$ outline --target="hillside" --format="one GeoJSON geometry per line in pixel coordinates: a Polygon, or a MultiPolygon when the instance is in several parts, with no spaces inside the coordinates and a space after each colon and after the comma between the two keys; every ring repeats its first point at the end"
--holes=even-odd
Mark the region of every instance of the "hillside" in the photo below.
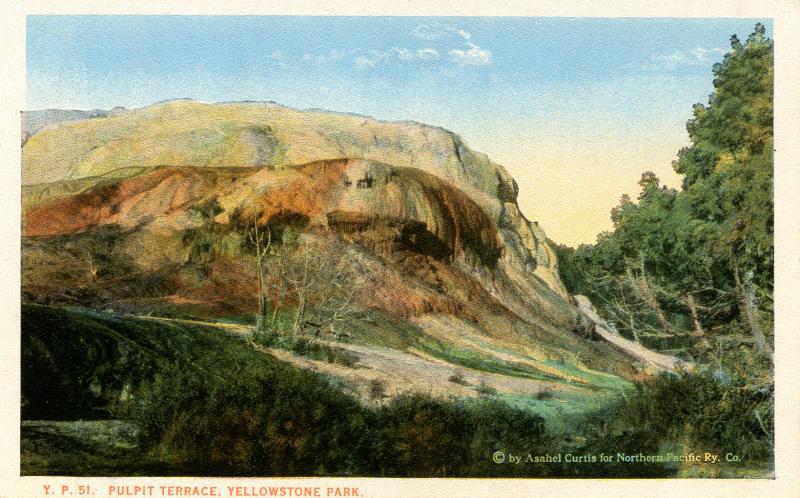
{"type": "MultiPolygon", "coordinates": [[[[442,399],[474,399],[489,396],[545,418],[555,431],[578,413],[593,410],[649,371],[647,359],[581,333],[578,314],[559,279],[557,257],[541,229],[522,215],[516,204],[517,186],[502,167],[470,149],[452,132],[415,123],[390,123],[357,116],[293,110],[272,104],[207,104],[179,101],[48,125],[32,135],[23,146],[22,290],[24,303],[79,310],[121,332],[89,338],[78,327],[62,337],[64,351],[94,350],[90,378],[61,379],[74,399],[58,418],[91,415],[110,408],[92,397],[108,381],[114,399],[183,360],[151,354],[167,345],[136,347],[124,337],[148,322],[164,331],[186,327],[242,338],[249,349],[324,377],[365,405],[393,403],[416,391],[442,399]]],[[[69,358],[42,346],[44,331],[36,321],[27,364],[29,381],[54,388],[41,371],[72,372],[69,358]]],[[[33,425],[37,431],[72,434],[70,427],[33,425]]],[[[69,317],[68,323],[84,323],[80,314],[69,317]]],[[[194,347],[192,363],[204,354],[194,347]]]]}
{"type": "Polygon", "coordinates": [[[23,146],[29,137],[47,128],[55,127],[66,122],[79,121],[88,119],[108,116],[118,110],[108,111],[96,109],[91,111],[52,109],[47,109],[38,111],[22,111],[22,143],[23,146]]]}
{"type": "Polygon", "coordinates": [[[369,159],[394,166],[418,169],[447,180],[471,197],[503,229],[501,236],[509,249],[506,259],[517,259],[516,266],[525,265],[552,288],[563,294],[563,287],[557,277],[554,254],[540,228],[524,219],[516,204],[517,185],[503,168],[491,162],[485,155],[470,150],[457,135],[443,129],[411,122],[384,122],[361,116],[315,111],[299,111],[271,103],[243,103],[203,104],[191,101],[174,101],[105,117],[64,124],[32,136],[23,148],[23,186],[97,177],[119,178],[136,175],[151,168],[169,166],[206,168],[269,167],[276,169],[319,161],[348,158],[369,159]]]}
{"type": "MultiPolygon", "coordinates": [[[[263,354],[238,335],[210,326],[111,315],[38,306],[22,306],[23,365],[22,400],[22,475],[252,475],[493,476],[540,476],[568,474],[570,469],[544,466],[498,466],[485,456],[487,447],[544,449],[557,441],[545,433],[543,419],[526,409],[509,407],[505,397],[484,395],[456,403],[426,394],[406,394],[382,400],[375,394],[359,403],[356,392],[325,375],[309,372],[285,361],[287,355],[263,354]],[[437,431],[419,431],[420,421],[436,427],[437,431]]],[[[367,355],[360,355],[352,372],[374,373],[367,355]]],[[[563,399],[543,397],[540,403],[556,415],[563,399]]],[[[646,472],[665,476],[670,469],[650,465],[646,472]]]]}

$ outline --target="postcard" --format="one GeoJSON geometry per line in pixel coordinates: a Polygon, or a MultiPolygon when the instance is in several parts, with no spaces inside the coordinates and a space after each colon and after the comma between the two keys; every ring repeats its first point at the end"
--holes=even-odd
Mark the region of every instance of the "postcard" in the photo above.
{"type": "Polygon", "coordinates": [[[779,60],[798,40],[789,33],[799,9],[725,9],[678,17],[655,11],[536,11],[508,5],[500,13],[463,6],[400,6],[398,11],[287,8],[115,6],[87,3],[87,10],[46,6],[9,9],[24,61],[8,46],[3,55],[24,64],[7,85],[21,97],[4,143],[13,206],[8,245],[20,259],[8,281],[10,371],[7,432],[15,437],[0,495],[41,497],[298,496],[507,496],[586,491],[723,495],[774,493],[797,475],[776,456],[796,449],[797,426],[776,394],[791,389],[792,333],[790,280],[797,275],[797,258],[784,256],[796,239],[795,172],[786,173],[787,152],[797,149],[796,102],[796,65],[779,60]]]}

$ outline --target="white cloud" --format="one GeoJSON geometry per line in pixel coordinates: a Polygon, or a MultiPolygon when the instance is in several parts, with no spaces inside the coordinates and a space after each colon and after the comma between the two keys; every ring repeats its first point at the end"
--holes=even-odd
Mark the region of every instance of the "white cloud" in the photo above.
{"type": "Polygon", "coordinates": [[[283,62],[284,59],[283,54],[281,50],[275,50],[269,55],[269,59],[274,60],[279,62],[283,62]]]}
{"type": "Polygon", "coordinates": [[[336,60],[340,60],[346,56],[347,52],[340,50],[333,49],[332,51],[331,49],[329,56],[329,60],[335,61],[336,60]]]}
{"type": "Polygon", "coordinates": [[[696,47],[689,52],[693,56],[694,60],[700,61],[704,61],[707,59],[707,55],[708,51],[704,48],[700,47],[696,47]]]}
{"type": "Polygon", "coordinates": [[[433,48],[424,48],[416,50],[416,58],[423,60],[434,60],[438,59],[439,55],[438,51],[433,48]]]}
{"type": "Polygon", "coordinates": [[[653,71],[674,69],[680,65],[705,65],[711,63],[715,55],[723,55],[729,52],[725,49],[717,47],[710,49],[699,46],[685,51],[678,51],[664,55],[652,56],[648,62],[642,65],[642,69],[653,71]]]}
{"type": "Polygon", "coordinates": [[[409,50],[405,48],[398,48],[396,47],[391,50],[397,55],[397,57],[402,60],[411,60],[415,58],[415,54],[409,50]]]}
{"type": "Polygon", "coordinates": [[[397,55],[401,50],[404,54],[409,51],[403,49],[394,48],[386,51],[371,50],[366,53],[366,55],[361,55],[355,58],[355,64],[360,67],[374,67],[380,63],[384,62],[397,55]]]}
{"type": "Polygon", "coordinates": [[[437,40],[447,35],[447,29],[442,29],[440,25],[430,25],[422,24],[415,27],[411,34],[416,38],[428,41],[437,40]]]}
{"type": "Polygon", "coordinates": [[[347,56],[349,52],[333,49],[326,53],[313,54],[308,52],[304,53],[301,58],[302,61],[311,61],[315,62],[320,65],[340,60],[347,56]]]}
{"type": "Polygon", "coordinates": [[[705,62],[709,60],[709,56],[716,54],[723,56],[729,52],[729,50],[719,47],[712,48],[708,49],[701,47],[696,47],[690,51],[695,60],[699,62],[705,62]]]}
{"type": "Polygon", "coordinates": [[[465,40],[471,39],[471,33],[451,25],[436,22],[429,24],[422,24],[415,27],[412,31],[412,35],[416,38],[428,41],[438,40],[450,36],[455,35],[465,40]]]}
{"type": "Polygon", "coordinates": [[[366,56],[360,56],[355,59],[356,66],[361,67],[373,67],[377,64],[377,60],[366,56]]]}
{"type": "Polygon", "coordinates": [[[457,49],[453,49],[448,52],[453,61],[461,65],[485,65],[491,63],[491,50],[483,49],[476,44],[472,42],[468,43],[469,48],[467,50],[457,49]]]}
{"type": "Polygon", "coordinates": [[[362,68],[368,68],[392,61],[410,62],[415,61],[424,61],[428,62],[440,59],[441,54],[449,54],[448,61],[459,65],[482,65],[491,64],[492,51],[481,47],[472,41],[472,34],[464,29],[448,24],[433,22],[426,24],[419,24],[412,30],[411,35],[417,39],[429,41],[439,40],[439,46],[430,46],[419,48],[394,47],[384,51],[362,49],[351,52],[355,66],[362,68]],[[466,47],[457,47],[462,43],[466,43],[466,47]]]}
{"type": "Polygon", "coordinates": [[[381,63],[387,62],[394,59],[402,61],[412,61],[416,60],[429,61],[438,59],[439,55],[438,51],[433,48],[425,48],[414,51],[407,48],[399,47],[394,47],[385,51],[370,50],[366,54],[358,55],[354,60],[357,67],[374,67],[381,63]]]}

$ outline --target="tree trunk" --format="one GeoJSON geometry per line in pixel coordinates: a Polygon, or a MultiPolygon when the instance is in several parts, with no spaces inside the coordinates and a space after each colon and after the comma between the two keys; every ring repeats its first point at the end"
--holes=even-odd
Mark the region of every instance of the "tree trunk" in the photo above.
{"type": "Polygon", "coordinates": [[[755,290],[752,281],[752,273],[748,271],[740,278],[738,266],[734,266],[734,274],[737,291],[739,297],[740,305],[744,312],[746,321],[752,333],[755,347],[758,353],[773,362],[773,350],[766,338],[761,328],[757,314],[758,310],[755,300],[755,290]]]}
{"type": "Polygon", "coordinates": [[[309,253],[307,245],[305,246],[305,256],[302,282],[300,288],[300,292],[298,308],[295,318],[293,329],[294,334],[296,335],[301,331],[303,319],[306,307],[306,298],[308,282],[308,275],[309,253]]]}
{"type": "Polygon", "coordinates": [[[286,276],[285,253],[281,252],[278,262],[278,267],[279,289],[277,298],[273,304],[273,310],[270,325],[273,330],[275,329],[279,308],[282,307],[285,299],[286,289],[286,276]]]}
{"type": "Polygon", "coordinates": [[[692,362],[682,360],[676,357],[650,350],[639,343],[625,338],[608,329],[609,324],[601,319],[587,297],[581,295],[577,295],[572,298],[579,314],[595,324],[594,330],[596,335],[601,339],[609,343],[612,347],[625,354],[660,371],[694,370],[697,366],[692,362]]]}
{"type": "Polygon", "coordinates": [[[703,336],[705,333],[701,323],[697,309],[696,303],[692,294],[687,292],[686,299],[686,303],[690,310],[695,329],[694,336],[703,336]]]}
{"type": "Polygon", "coordinates": [[[632,311],[629,315],[630,326],[634,339],[637,343],[641,342],[638,335],[635,325],[633,312],[632,311]]]}
{"type": "Polygon", "coordinates": [[[252,232],[250,233],[251,241],[255,244],[258,276],[258,314],[256,318],[256,327],[258,331],[265,331],[266,327],[268,310],[268,291],[266,288],[264,274],[264,260],[271,245],[271,232],[267,228],[267,237],[266,246],[262,248],[262,236],[259,232],[257,221],[258,220],[254,219],[252,232]]]}
{"type": "Polygon", "coordinates": [[[306,305],[305,295],[305,291],[303,291],[300,300],[296,314],[295,319],[293,326],[293,332],[296,336],[301,332],[303,319],[305,311],[306,305]]]}
{"type": "Polygon", "coordinates": [[[629,280],[632,286],[639,296],[656,315],[661,326],[667,331],[672,332],[674,329],[665,316],[656,297],[649,284],[643,269],[642,276],[636,278],[633,274],[630,267],[626,267],[626,272],[629,280]]]}
{"type": "Polygon", "coordinates": [[[263,331],[265,326],[266,304],[266,292],[264,278],[263,259],[261,251],[259,237],[256,224],[256,244],[257,266],[259,291],[257,324],[257,328],[259,331],[263,331]]]}

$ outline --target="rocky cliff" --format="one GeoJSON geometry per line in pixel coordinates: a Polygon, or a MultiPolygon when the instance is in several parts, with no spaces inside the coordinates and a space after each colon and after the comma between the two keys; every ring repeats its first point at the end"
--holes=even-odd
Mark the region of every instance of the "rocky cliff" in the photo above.
{"type": "Polygon", "coordinates": [[[364,277],[357,299],[364,305],[419,324],[446,322],[424,318],[431,314],[452,315],[451,334],[460,335],[458,322],[489,336],[528,343],[547,358],[562,357],[566,350],[609,367],[617,360],[571,333],[577,316],[559,279],[556,258],[541,228],[527,220],[516,205],[517,185],[503,167],[467,147],[458,136],[446,130],[411,122],[384,122],[361,116],[289,109],[272,103],[205,104],[179,101],[49,126],[30,136],[23,147],[23,292],[27,299],[38,302],[67,302],[137,312],[191,311],[192,316],[227,316],[251,313],[256,303],[253,252],[247,248],[247,226],[294,226],[315,240],[317,251],[339,251],[352,271],[364,277]]]}
{"type": "MultiPolygon", "coordinates": [[[[512,253],[507,256],[527,265],[559,292],[563,290],[555,272],[555,257],[545,241],[543,232],[524,218],[516,205],[517,185],[504,168],[490,161],[486,155],[472,151],[451,131],[412,122],[383,122],[366,117],[317,111],[299,111],[270,103],[203,104],[190,101],[177,101],[126,112],[117,111],[109,117],[65,123],[34,135],[23,148],[23,185],[104,176],[123,176],[136,174],[141,168],[171,166],[216,167],[283,167],[330,159],[361,158],[396,166],[422,170],[445,180],[464,192],[485,210],[499,228],[512,253]]],[[[86,116],[99,116],[98,111],[86,116]]]]}

